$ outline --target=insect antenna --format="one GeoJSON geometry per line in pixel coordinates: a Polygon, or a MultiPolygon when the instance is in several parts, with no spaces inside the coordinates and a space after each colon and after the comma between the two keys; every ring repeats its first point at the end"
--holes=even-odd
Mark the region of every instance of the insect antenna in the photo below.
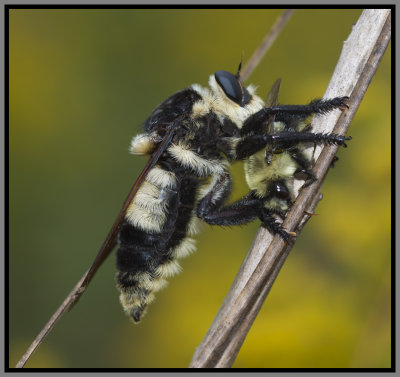
{"type": "Polygon", "coordinates": [[[243,51],[242,53],[241,60],[238,67],[237,72],[235,76],[238,79],[240,79],[240,72],[242,67],[243,55],[243,51]]]}

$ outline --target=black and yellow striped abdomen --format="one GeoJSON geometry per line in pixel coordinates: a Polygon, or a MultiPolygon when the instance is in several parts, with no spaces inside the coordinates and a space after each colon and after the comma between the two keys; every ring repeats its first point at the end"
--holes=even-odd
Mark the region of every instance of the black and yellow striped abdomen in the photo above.
{"type": "Polygon", "coordinates": [[[120,301],[126,312],[132,317],[135,322],[139,322],[147,306],[154,298],[154,293],[163,288],[167,283],[166,279],[180,271],[180,266],[177,260],[195,251],[194,240],[187,236],[196,233],[196,224],[198,220],[194,215],[193,209],[195,205],[198,185],[198,179],[175,166],[171,167],[170,160],[164,167],[162,162],[152,169],[146,178],[128,209],[118,237],[119,247],[117,254],[117,284],[120,291],[120,301]]]}

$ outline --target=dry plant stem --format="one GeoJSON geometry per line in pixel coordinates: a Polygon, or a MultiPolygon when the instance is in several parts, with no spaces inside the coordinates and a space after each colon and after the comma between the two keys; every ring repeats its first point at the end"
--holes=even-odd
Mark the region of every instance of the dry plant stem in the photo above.
{"type": "Polygon", "coordinates": [[[116,242],[116,236],[121,225],[127,209],[129,205],[135,196],[140,186],[140,182],[145,178],[150,170],[155,164],[160,156],[168,145],[174,134],[172,131],[168,136],[165,137],[157,151],[152,156],[141,173],[137,181],[133,186],[123,204],[122,208],[98,253],[92,265],[89,269],[83,276],[47,323],[18,362],[15,368],[22,368],[35,350],[41,343],[57,322],[67,310],[73,307],[83,293],[93,277],[97,270],[111,252],[116,242]]]}
{"type": "MultiPolygon", "coordinates": [[[[65,312],[73,306],[77,302],[98,269],[112,250],[115,245],[115,239],[124,214],[126,210],[133,198],[138,188],[135,184],[124,203],[120,213],[113,225],[96,258],[92,266],[83,276],[37,336],[16,365],[16,368],[23,368],[27,361],[65,312]]],[[[293,10],[286,10],[277,20],[247,64],[242,71],[241,77],[246,79],[256,67],[263,56],[275,40],[293,12],[293,10]]],[[[143,171],[141,176],[147,174],[149,169],[143,171]]]]}
{"type": "Polygon", "coordinates": [[[52,316],[38,335],[21,358],[16,365],[16,368],[22,368],[35,350],[51,330],[59,318],[66,312],[70,305],[71,297],[75,297],[75,296],[80,294],[81,286],[84,280],[87,276],[89,271],[87,271],[81,279],[76,285],[69,295],[62,304],[52,316]]]}
{"type": "MultiPolygon", "coordinates": [[[[260,229],[246,258],[239,271],[237,276],[214,321],[202,342],[194,354],[190,367],[201,368],[230,367],[233,363],[240,348],[275,279],[291,248],[290,244],[286,246],[279,237],[272,238],[266,230],[260,229]]],[[[325,94],[324,98],[346,94],[350,96],[350,109],[342,113],[337,111],[332,113],[329,118],[323,120],[326,132],[333,131],[344,134],[355,114],[390,40],[391,34],[391,19],[390,10],[365,10],[344,45],[342,53],[329,86],[325,94]]],[[[295,230],[299,233],[298,226],[304,218],[304,211],[310,212],[310,203],[316,202],[319,197],[319,189],[338,147],[334,146],[328,146],[323,148],[315,166],[314,172],[319,181],[302,190],[284,222],[284,227],[289,230],[295,230]]],[[[315,123],[323,121],[316,118],[315,123]]]]}
{"type": "Polygon", "coordinates": [[[254,52],[244,67],[241,72],[241,80],[246,81],[250,75],[258,65],[261,60],[272,45],[292,15],[295,9],[286,9],[282,15],[278,17],[274,24],[264,38],[259,46],[254,52]]]}
{"type": "MultiPolygon", "coordinates": [[[[254,303],[245,314],[245,316],[236,331],[235,335],[226,346],[217,362],[213,367],[218,368],[230,367],[235,359],[247,334],[251,327],[280,270],[291,248],[287,246],[284,246],[281,257],[274,260],[273,258],[269,258],[268,263],[271,264],[264,267],[271,272],[265,285],[258,296],[256,295],[254,303]],[[276,262],[275,266],[272,264],[276,262]]],[[[271,239],[271,238],[269,233],[260,228],[260,229],[256,236],[250,249],[257,254],[265,252],[264,239],[271,239]]],[[[312,213],[320,200],[322,196],[316,195],[308,209],[312,213]]],[[[298,234],[311,216],[307,214],[297,229],[298,234]]],[[[240,279],[241,272],[242,273],[242,268],[236,277],[240,279]]],[[[247,263],[246,259],[241,268],[247,263]]]]}

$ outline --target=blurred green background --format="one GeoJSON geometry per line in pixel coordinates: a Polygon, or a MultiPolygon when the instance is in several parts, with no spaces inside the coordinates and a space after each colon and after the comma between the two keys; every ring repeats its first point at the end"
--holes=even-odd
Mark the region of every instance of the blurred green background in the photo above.
{"type": "MultiPolygon", "coordinates": [[[[25,350],[91,263],[117,215],[126,196],[146,161],[128,154],[129,143],[153,108],[172,93],[196,82],[206,86],[209,75],[221,69],[235,72],[242,55],[246,62],[282,10],[123,10],[60,10],[10,10],[10,238],[9,293],[10,367],[14,366],[25,350]]],[[[323,188],[324,198],[316,209],[320,215],[310,220],[281,271],[235,362],[234,367],[390,367],[390,249],[391,163],[390,138],[391,68],[389,47],[348,132],[353,138],[346,150],[339,150],[340,160],[330,172],[323,188]]],[[[121,310],[115,285],[115,254],[111,256],[99,271],[77,306],[66,314],[31,358],[26,367],[186,367],[214,318],[257,231],[258,222],[229,230],[208,226],[198,238],[198,251],[182,262],[183,272],[170,280],[169,286],[160,293],[140,325],[133,325],[121,310]]],[[[302,104],[323,95],[340,53],[342,45],[362,10],[307,10],[296,11],[286,28],[248,81],[259,86],[259,93],[263,98],[277,77],[283,77],[279,102],[302,104]]],[[[241,163],[233,168],[235,180],[234,199],[246,192],[241,163]]]]}

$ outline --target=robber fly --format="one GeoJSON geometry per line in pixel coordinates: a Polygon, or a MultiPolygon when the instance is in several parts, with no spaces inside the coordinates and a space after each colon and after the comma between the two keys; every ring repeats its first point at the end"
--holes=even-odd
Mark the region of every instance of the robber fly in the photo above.
{"type": "Polygon", "coordinates": [[[117,238],[117,282],[122,306],[135,323],[141,320],[149,303],[154,300],[154,294],[165,286],[169,277],[180,271],[179,259],[188,255],[196,249],[193,237],[200,229],[201,223],[226,226],[244,224],[259,218],[263,226],[286,241],[295,233],[285,231],[274,215],[283,215],[293,200],[289,182],[297,172],[301,172],[313,178],[310,168],[311,162],[302,155],[301,143],[319,143],[345,145],[345,141],[351,139],[332,133],[328,134],[312,133],[307,126],[300,126],[304,120],[314,114],[323,114],[337,108],[344,110],[347,106],[348,97],[338,97],[327,100],[316,100],[307,105],[277,106],[278,83],[271,93],[268,107],[255,93],[255,88],[251,85],[246,87],[240,82],[240,64],[237,73],[233,74],[226,71],[218,71],[209,77],[209,88],[195,84],[174,94],[158,105],[143,124],[143,133],[133,138],[129,151],[136,155],[151,155],[150,159],[125,202],[120,214],[89,272],[83,285],[88,283],[95,271],[111,250],[117,238]],[[229,171],[231,163],[239,160],[245,160],[246,178],[251,190],[247,196],[227,205],[232,187],[232,180],[229,171]]]}

